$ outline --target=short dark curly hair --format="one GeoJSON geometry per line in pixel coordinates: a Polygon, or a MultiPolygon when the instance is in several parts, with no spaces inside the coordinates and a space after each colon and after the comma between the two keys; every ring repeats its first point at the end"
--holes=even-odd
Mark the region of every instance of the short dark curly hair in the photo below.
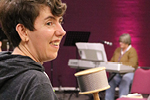
{"type": "Polygon", "coordinates": [[[67,7],[66,4],[61,2],[61,0],[0,0],[0,20],[2,28],[2,29],[6,35],[9,40],[10,41],[11,41],[14,47],[17,47],[21,41],[21,39],[16,30],[16,25],[19,24],[19,23],[24,25],[24,27],[25,27],[31,31],[34,31],[34,24],[35,20],[39,14],[40,8],[38,7],[47,6],[49,7],[51,11],[54,16],[59,16],[57,17],[63,16],[65,12],[67,7]]]}

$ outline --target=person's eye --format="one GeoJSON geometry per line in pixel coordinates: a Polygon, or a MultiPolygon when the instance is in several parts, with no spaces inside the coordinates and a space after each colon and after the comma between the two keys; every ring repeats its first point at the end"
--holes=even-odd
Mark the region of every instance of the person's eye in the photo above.
{"type": "Polygon", "coordinates": [[[61,21],[58,23],[63,24],[64,24],[64,21],[61,21]]]}
{"type": "Polygon", "coordinates": [[[60,20],[59,22],[60,24],[64,24],[64,20],[60,20]]]}
{"type": "Polygon", "coordinates": [[[51,24],[52,26],[52,22],[47,22],[46,24],[50,26],[51,24]]]}

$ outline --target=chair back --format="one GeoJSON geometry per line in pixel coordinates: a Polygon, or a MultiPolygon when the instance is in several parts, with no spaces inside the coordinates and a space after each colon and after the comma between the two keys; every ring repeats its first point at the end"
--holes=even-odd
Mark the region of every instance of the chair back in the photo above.
{"type": "Polygon", "coordinates": [[[145,68],[139,67],[141,68],[136,69],[134,76],[133,83],[132,84],[131,93],[147,94],[150,94],[150,68],[145,68]]]}

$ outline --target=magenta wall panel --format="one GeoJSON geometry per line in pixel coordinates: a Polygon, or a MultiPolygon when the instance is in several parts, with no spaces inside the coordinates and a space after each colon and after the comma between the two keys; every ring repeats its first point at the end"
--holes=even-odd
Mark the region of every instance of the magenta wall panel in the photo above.
{"type": "MultiPolygon", "coordinates": [[[[90,31],[91,33],[89,40],[89,42],[95,42],[97,43],[101,41],[99,40],[104,40],[113,42],[112,46],[105,45],[105,48],[107,55],[109,61],[111,57],[112,56],[114,51],[119,45],[118,40],[119,36],[123,33],[130,33],[130,34],[132,38],[132,46],[135,47],[138,53],[139,61],[139,66],[150,66],[150,51],[149,53],[150,47],[150,0],[63,0],[63,2],[66,2],[68,7],[67,11],[64,17],[64,22],[65,22],[63,26],[66,31],[90,31]]],[[[46,71],[50,78],[54,86],[73,87],[77,86],[76,85],[76,79],[74,75],[76,71],[76,70],[69,67],[68,64],[68,60],[71,59],[75,59],[76,57],[76,47],[68,46],[63,46],[65,39],[65,37],[64,37],[61,44],[61,48],[60,48],[58,57],[53,61],[44,63],[44,64],[46,71]]]]}

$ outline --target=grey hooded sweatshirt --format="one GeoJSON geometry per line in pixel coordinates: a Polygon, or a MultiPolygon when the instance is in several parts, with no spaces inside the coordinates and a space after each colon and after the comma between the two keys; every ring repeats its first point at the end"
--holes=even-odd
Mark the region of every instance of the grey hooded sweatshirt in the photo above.
{"type": "Polygon", "coordinates": [[[44,71],[44,67],[40,64],[34,61],[30,58],[26,56],[16,55],[11,55],[11,52],[10,52],[2,51],[4,52],[0,52],[0,100],[58,100],[54,92],[53,91],[49,78],[45,75],[44,71]]]}

